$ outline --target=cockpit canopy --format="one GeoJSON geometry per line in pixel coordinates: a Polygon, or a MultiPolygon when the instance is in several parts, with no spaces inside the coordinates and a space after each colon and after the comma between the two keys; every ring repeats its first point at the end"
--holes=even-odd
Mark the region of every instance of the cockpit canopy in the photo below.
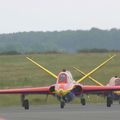
{"type": "Polygon", "coordinates": [[[72,74],[68,71],[64,72],[60,72],[58,76],[57,83],[68,83],[72,81],[73,81],[72,74]]]}
{"type": "Polygon", "coordinates": [[[112,77],[109,82],[108,85],[109,86],[119,86],[120,84],[120,78],[118,77],[112,77]]]}
{"type": "Polygon", "coordinates": [[[120,78],[117,78],[115,81],[115,86],[119,86],[120,84],[120,78]]]}
{"type": "Polygon", "coordinates": [[[59,77],[58,82],[61,83],[67,83],[67,75],[64,73],[60,74],[59,77]]]}

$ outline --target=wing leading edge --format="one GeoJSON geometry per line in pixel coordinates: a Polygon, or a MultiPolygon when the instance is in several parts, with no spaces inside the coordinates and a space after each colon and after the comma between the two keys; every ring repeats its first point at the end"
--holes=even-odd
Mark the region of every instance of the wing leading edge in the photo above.
{"type": "Polygon", "coordinates": [[[51,88],[49,87],[36,87],[34,88],[25,88],[11,89],[3,89],[1,90],[0,88],[0,94],[50,94],[49,89],[51,88]]]}
{"type": "Polygon", "coordinates": [[[82,86],[83,93],[86,92],[84,93],[88,92],[86,93],[93,92],[106,91],[112,91],[110,92],[115,91],[116,91],[120,90],[120,86],[82,86]]]}

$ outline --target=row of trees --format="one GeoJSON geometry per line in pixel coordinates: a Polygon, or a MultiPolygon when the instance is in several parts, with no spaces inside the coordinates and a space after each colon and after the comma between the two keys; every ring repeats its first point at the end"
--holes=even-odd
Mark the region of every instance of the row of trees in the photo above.
{"type": "MultiPolygon", "coordinates": [[[[20,53],[16,51],[10,51],[6,52],[0,53],[0,55],[15,55],[28,54],[36,54],[34,53],[43,54],[43,53],[46,54],[61,54],[66,52],[51,51],[41,52],[32,52],[24,53],[20,53]]],[[[86,49],[78,50],[77,53],[108,53],[113,52],[111,53],[116,53],[120,52],[120,50],[111,50],[103,49],[99,49],[93,48],[95,49],[86,49]]]]}
{"type": "Polygon", "coordinates": [[[31,53],[54,52],[87,52],[91,51],[92,52],[97,51],[99,52],[115,50],[115,51],[119,51],[120,49],[119,44],[120,46],[120,30],[118,29],[105,30],[101,30],[96,28],[92,28],[91,30],[84,30],[70,31],[72,30],[63,31],[57,32],[59,31],[49,32],[32,32],[34,31],[29,32],[25,32],[8,34],[1,34],[0,37],[0,52],[1,54],[5,53],[10,54],[16,54],[20,53],[21,54],[27,53],[31,53]],[[96,48],[98,49],[93,49],[96,48]]]}

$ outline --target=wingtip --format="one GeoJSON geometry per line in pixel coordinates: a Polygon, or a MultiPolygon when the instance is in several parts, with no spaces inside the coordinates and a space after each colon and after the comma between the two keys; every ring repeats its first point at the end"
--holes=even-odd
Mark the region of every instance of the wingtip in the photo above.
{"type": "Polygon", "coordinates": [[[26,59],[30,59],[30,58],[26,56],[26,59]]]}
{"type": "Polygon", "coordinates": [[[73,66],[72,66],[73,69],[77,68],[73,66]]]}

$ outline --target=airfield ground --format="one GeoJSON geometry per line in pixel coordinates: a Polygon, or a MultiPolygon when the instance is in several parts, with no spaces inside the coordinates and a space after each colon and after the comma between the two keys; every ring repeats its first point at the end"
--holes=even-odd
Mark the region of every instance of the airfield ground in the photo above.
{"type": "Polygon", "coordinates": [[[79,104],[72,105],[68,104],[64,109],[60,109],[59,106],[60,105],[49,105],[31,106],[29,111],[28,109],[27,111],[19,107],[8,107],[0,108],[0,120],[119,120],[120,118],[119,119],[120,110],[120,106],[118,104],[112,105],[112,107],[111,108],[107,108],[104,104],[90,104],[85,106],[77,105],[79,104]]]}

